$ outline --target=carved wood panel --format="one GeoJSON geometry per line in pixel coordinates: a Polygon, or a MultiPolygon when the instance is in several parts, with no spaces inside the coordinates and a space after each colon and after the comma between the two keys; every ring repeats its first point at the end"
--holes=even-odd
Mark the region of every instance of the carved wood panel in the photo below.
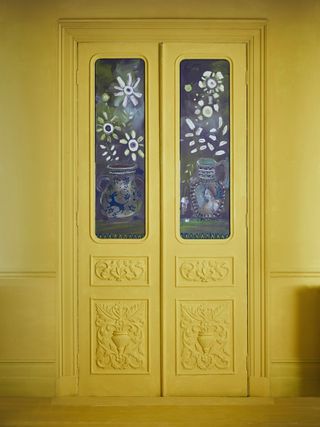
{"type": "Polygon", "coordinates": [[[91,318],[92,326],[92,373],[113,374],[142,373],[148,373],[148,300],[92,300],[92,314],[91,318]]]}
{"type": "Polygon", "coordinates": [[[148,284],[148,259],[145,257],[123,257],[119,258],[111,257],[91,257],[91,284],[100,286],[111,285],[121,286],[126,285],[137,285],[142,286],[148,284]]]}
{"type": "Polygon", "coordinates": [[[177,374],[200,374],[229,373],[233,371],[233,307],[233,301],[229,300],[221,301],[177,301],[177,334],[178,342],[177,365],[177,374]]]}
{"type": "Polygon", "coordinates": [[[206,286],[229,285],[233,284],[233,257],[228,257],[224,258],[176,258],[176,280],[177,286],[197,286],[202,285],[206,286]]]}

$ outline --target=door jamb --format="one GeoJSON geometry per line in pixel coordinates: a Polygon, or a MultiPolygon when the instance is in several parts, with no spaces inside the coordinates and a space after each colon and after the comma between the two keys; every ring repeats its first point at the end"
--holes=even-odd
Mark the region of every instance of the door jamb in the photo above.
{"type": "Polygon", "coordinates": [[[80,43],[90,43],[108,41],[125,41],[130,33],[130,40],[167,41],[186,41],[188,32],[194,28],[196,36],[189,41],[198,42],[244,43],[247,50],[247,92],[248,196],[247,226],[248,230],[248,352],[249,396],[269,396],[269,360],[268,293],[266,277],[267,265],[265,245],[266,226],[265,215],[265,182],[266,160],[265,149],[266,127],[266,99],[265,62],[266,46],[266,20],[178,19],[93,19],[87,20],[67,19],[59,21],[59,204],[59,282],[57,300],[57,342],[58,354],[56,392],[59,396],[78,395],[78,354],[77,297],[77,95],[78,47],[80,43]]]}

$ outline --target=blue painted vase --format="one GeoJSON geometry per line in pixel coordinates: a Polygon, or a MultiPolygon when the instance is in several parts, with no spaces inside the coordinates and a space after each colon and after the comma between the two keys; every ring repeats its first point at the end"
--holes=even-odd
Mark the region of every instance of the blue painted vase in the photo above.
{"type": "Polygon", "coordinates": [[[100,199],[100,203],[102,214],[110,220],[117,222],[128,221],[135,215],[139,213],[142,205],[142,195],[144,184],[142,177],[136,175],[137,166],[134,164],[119,164],[107,165],[107,175],[104,175],[99,178],[97,188],[101,192],[100,199]]]}
{"type": "Polygon", "coordinates": [[[190,180],[190,191],[192,207],[196,216],[203,219],[214,219],[219,217],[223,211],[225,200],[225,189],[222,183],[217,180],[216,175],[216,169],[217,163],[214,159],[208,158],[201,158],[197,160],[197,168],[196,173],[190,180]]]}

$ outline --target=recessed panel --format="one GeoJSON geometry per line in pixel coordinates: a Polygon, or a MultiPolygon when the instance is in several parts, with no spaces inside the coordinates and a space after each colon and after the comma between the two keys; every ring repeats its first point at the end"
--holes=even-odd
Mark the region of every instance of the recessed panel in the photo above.
{"type": "Polygon", "coordinates": [[[137,57],[129,59],[98,59],[95,64],[95,186],[96,192],[95,215],[95,230],[97,238],[106,239],[142,239],[145,235],[145,122],[145,61],[137,57]]]}
{"type": "Polygon", "coordinates": [[[233,300],[224,300],[222,301],[177,301],[177,340],[178,342],[176,360],[177,366],[177,373],[184,375],[215,374],[232,373],[234,361],[233,326],[233,300]]]}
{"type": "Polygon", "coordinates": [[[148,284],[148,257],[133,257],[91,257],[91,285],[96,286],[144,286],[148,284]]]}
{"type": "Polygon", "coordinates": [[[135,374],[148,373],[148,300],[92,300],[91,324],[92,332],[91,355],[92,373],[99,374],[135,374]]]}
{"type": "Polygon", "coordinates": [[[176,286],[194,286],[198,287],[203,286],[209,286],[230,285],[234,284],[233,257],[206,258],[198,258],[194,257],[190,258],[182,257],[176,259],[176,286]]]}
{"type": "Polygon", "coordinates": [[[180,62],[180,236],[185,239],[227,239],[230,235],[230,64],[227,60],[219,59],[186,59],[180,62]]]}

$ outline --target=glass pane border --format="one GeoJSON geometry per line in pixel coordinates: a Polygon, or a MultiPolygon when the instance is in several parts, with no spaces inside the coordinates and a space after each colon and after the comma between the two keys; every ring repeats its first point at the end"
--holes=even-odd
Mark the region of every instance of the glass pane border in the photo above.
{"type": "Polygon", "coordinates": [[[149,111],[149,66],[147,57],[137,53],[120,51],[118,54],[110,54],[107,52],[103,54],[98,54],[91,57],[90,62],[90,83],[89,93],[90,113],[89,124],[90,132],[89,136],[90,164],[90,192],[89,196],[90,202],[90,212],[89,216],[90,226],[90,238],[96,243],[103,244],[126,243],[137,244],[145,242],[149,236],[149,223],[150,219],[149,208],[149,138],[150,134],[149,111]],[[144,197],[145,207],[145,234],[143,238],[100,238],[96,236],[96,218],[95,214],[96,204],[96,174],[95,167],[96,155],[95,138],[96,134],[95,129],[96,113],[95,90],[95,74],[96,62],[102,59],[141,59],[144,63],[144,95],[145,109],[144,113],[145,131],[145,158],[144,156],[145,164],[145,181],[144,189],[145,193],[144,197]]]}
{"type": "Polygon", "coordinates": [[[180,243],[190,245],[207,243],[216,244],[225,244],[231,241],[234,235],[234,101],[234,65],[232,59],[227,56],[218,55],[214,56],[213,54],[208,55],[198,54],[195,52],[194,54],[190,53],[179,56],[176,60],[174,69],[175,77],[175,93],[174,97],[175,109],[175,116],[178,120],[175,120],[175,195],[175,232],[176,238],[180,243]],[[229,107],[230,121],[229,123],[230,127],[229,131],[230,139],[230,170],[229,174],[230,178],[230,223],[230,233],[228,237],[224,239],[184,239],[180,234],[180,199],[181,201],[180,186],[181,175],[180,168],[180,86],[181,82],[180,75],[180,70],[181,62],[185,60],[203,60],[224,60],[229,63],[230,75],[229,79],[230,109],[229,107]]]}

